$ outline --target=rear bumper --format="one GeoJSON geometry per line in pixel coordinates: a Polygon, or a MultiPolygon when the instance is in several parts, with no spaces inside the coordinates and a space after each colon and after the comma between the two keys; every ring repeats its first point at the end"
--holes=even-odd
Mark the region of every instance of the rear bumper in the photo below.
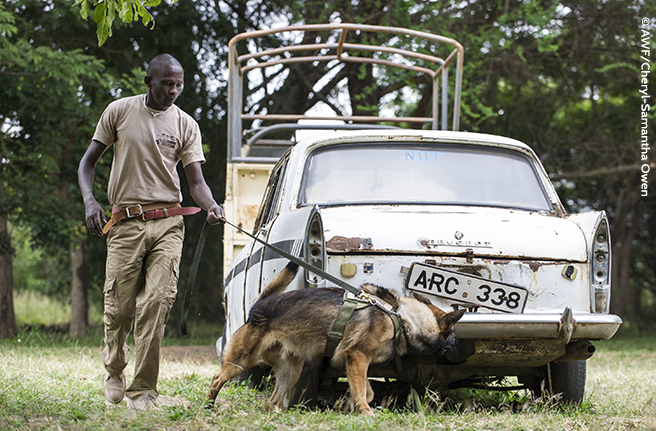
{"type": "Polygon", "coordinates": [[[461,339],[538,338],[565,339],[567,343],[571,339],[585,339],[590,340],[609,339],[617,332],[623,320],[618,316],[609,314],[571,313],[568,308],[561,314],[502,314],[498,313],[488,314],[466,313],[456,325],[455,330],[456,336],[461,339]]]}

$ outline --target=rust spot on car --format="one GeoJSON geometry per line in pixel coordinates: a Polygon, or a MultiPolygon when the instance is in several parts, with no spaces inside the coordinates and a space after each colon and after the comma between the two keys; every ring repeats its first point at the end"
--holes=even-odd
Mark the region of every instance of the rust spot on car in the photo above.
{"type": "MultiPolygon", "coordinates": [[[[554,262],[533,260],[525,259],[521,259],[517,261],[530,267],[532,272],[537,272],[541,267],[549,265],[559,265],[559,262],[554,262]]],[[[491,262],[495,265],[506,265],[511,263],[511,259],[496,259],[491,262]]]]}
{"type": "Polygon", "coordinates": [[[533,272],[537,272],[537,271],[542,265],[541,263],[534,261],[527,261],[524,263],[527,263],[530,268],[533,272]]]}
{"type": "Polygon", "coordinates": [[[373,246],[371,238],[362,238],[358,237],[348,238],[341,236],[336,236],[327,241],[326,245],[328,249],[340,251],[348,251],[369,250],[373,249],[373,246]]]}

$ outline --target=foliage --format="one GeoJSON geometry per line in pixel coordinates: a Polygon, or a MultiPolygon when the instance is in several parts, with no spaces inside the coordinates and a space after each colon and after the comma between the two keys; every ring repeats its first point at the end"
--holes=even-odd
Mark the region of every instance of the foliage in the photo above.
{"type": "MultiPolygon", "coordinates": [[[[654,35],[654,23],[644,26],[639,18],[656,16],[654,2],[600,0],[477,0],[468,2],[386,1],[309,0],[161,2],[157,0],[83,0],[42,2],[26,0],[10,0],[0,3],[0,75],[6,84],[0,106],[6,193],[0,207],[33,228],[37,244],[56,244],[58,249],[82,232],[81,202],[72,173],[100,112],[112,98],[144,91],[140,82],[146,62],[160,52],[170,52],[185,65],[185,91],[179,100],[180,106],[199,120],[207,151],[206,178],[219,201],[223,195],[225,178],[226,92],[227,42],[239,32],[296,23],[353,22],[402,27],[453,37],[466,49],[461,129],[515,137],[534,148],[555,180],[568,211],[605,210],[611,219],[614,244],[614,312],[634,322],[647,322],[656,308],[656,276],[653,265],[656,200],[638,196],[639,176],[635,165],[640,162],[638,69],[642,30],[654,35]],[[101,48],[90,42],[96,35],[101,48]]],[[[298,66],[276,87],[261,98],[248,98],[250,112],[282,113],[310,109],[320,100],[336,113],[378,112],[391,107],[398,116],[423,115],[429,84],[408,73],[385,73],[376,87],[371,78],[382,71],[368,67],[334,70],[322,63],[308,67],[298,66]],[[314,87],[330,71],[335,78],[314,87]]],[[[213,228],[204,254],[191,314],[207,320],[221,320],[221,228],[213,228]]],[[[184,288],[202,218],[189,218],[182,264],[180,290],[184,288]]],[[[103,240],[89,238],[89,260],[96,287],[102,283],[104,248],[103,240]]],[[[96,171],[96,193],[102,202],[110,157],[104,155],[96,171]]],[[[262,47],[277,47],[293,41],[264,38],[262,47]]],[[[656,108],[649,111],[650,137],[655,135],[656,108]]],[[[654,107],[654,80],[650,80],[648,104],[654,107]]],[[[307,34],[302,37],[325,40],[325,34],[307,34]]],[[[656,188],[653,174],[649,176],[652,193],[656,188]]],[[[261,89],[245,89],[250,97],[261,89]]],[[[242,53],[254,47],[239,46],[242,53]]],[[[400,39],[398,47],[409,47],[400,39]]]]}
{"type": "Polygon", "coordinates": [[[12,242],[15,248],[15,257],[13,269],[13,283],[14,291],[18,293],[25,293],[30,292],[49,296],[58,300],[63,300],[63,295],[68,292],[70,284],[70,262],[66,259],[62,259],[55,253],[49,253],[44,247],[35,245],[30,230],[21,226],[17,226],[12,229],[12,242]]]}
{"type": "Polygon", "coordinates": [[[144,26],[151,24],[151,30],[155,23],[153,17],[146,8],[157,6],[161,3],[161,0],[99,0],[76,0],[75,6],[79,6],[81,17],[86,21],[90,13],[91,6],[93,6],[93,18],[97,25],[97,36],[99,46],[102,46],[105,42],[112,34],[112,26],[116,16],[125,23],[141,20],[144,26]]]}
{"type": "MultiPolygon", "coordinates": [[[[39,243],[67,249],[72,237],[80,228],[80,219],[75,215],[83,212],[75,184],[76,161],[85,143],[79,139],[90,127],[89,118],[95,110],[85,89],[89,87],[101,87],[106,84],[100,74],[102,62],[78,49],[51,49],[37,23],[26,22],[20,15],[9,14],[10,22],[15,23],[7,33],[12,35],[2,39],[2,54],[3,97],[0,103],[0,118],[8,127],[2,134],[3,177],[5,190],[2,208],[20,222],[31,226],[39,243]]],[[[8,5],[27,10],[36,6],[35,2],[27,1],[8,5]]],[[[51,14],[50,19],[67,19],[65,8],[51,14]]]]}

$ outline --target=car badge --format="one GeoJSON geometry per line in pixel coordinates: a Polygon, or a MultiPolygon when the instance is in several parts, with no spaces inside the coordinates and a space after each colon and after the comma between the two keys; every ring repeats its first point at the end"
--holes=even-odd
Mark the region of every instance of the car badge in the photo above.
{"type": "Polygon", "coordinates": [[[458,231],[456,231],[454,235],[454,236],[457,240],[461,240],[464,236],[464,234],[462,232],[458,231]]]}

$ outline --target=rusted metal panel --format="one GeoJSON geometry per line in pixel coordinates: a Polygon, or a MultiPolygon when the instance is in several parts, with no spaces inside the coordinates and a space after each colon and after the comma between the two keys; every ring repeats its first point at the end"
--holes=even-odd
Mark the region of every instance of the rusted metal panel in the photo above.
{"type": "Polygon", "coordinates": [[[358,237],[348,238],[341,236],[335,236],[326,242],[326,246],[329,250],[338,251],[349,251],[372,250],[373,246],[371,238],[362,238],[358,237]]]}
{"type": "Polygon", "coordinates": [[[468,358],[464,366],[485,366],[489,367],[498,366],[521,366],[536,367],[548,363],[565,354],[566,349],[564,344],[559,340],[548,341],[541,339],[528,339],[516,340],[493,339],[489,340],[477,340],[475,343],[475,354],[468,358]]]}

